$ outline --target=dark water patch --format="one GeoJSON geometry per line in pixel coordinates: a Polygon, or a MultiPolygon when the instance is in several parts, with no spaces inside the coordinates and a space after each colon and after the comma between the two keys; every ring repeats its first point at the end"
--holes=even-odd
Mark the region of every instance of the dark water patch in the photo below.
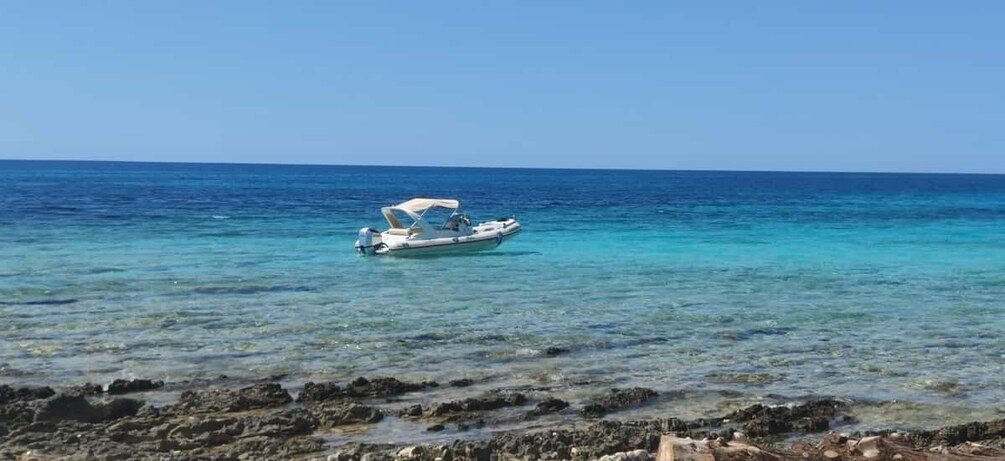
{"type": "Polygon", "coordinates": [[[85,210],[82,208],[69,206],[49,205],[41,205],[43,206],[34,207],[34,210],[40,212],[45,213],[68,214],[72,214],[79,213],[85,210]]]}
{"type": "Polygon", "coordinates": [[[916,384],[916,386],[929,391],[933,391],[939,394],[949,397],[958,397],[967,393],[969,386],[961,382],[950,380],[928,380],[916,384]]]}
{"type": "Polygon", "coordinates": [[[441,333],[425,333],[412,336],[404,339],[404,341],[444,341],[449,339],[453,336],[447,334],[441,333]]]}
{"type": "Polygon", "coordinates": [[[71,304],[79,300],[75,298],[64,298],[62,299],[33,299],[25,301],[0,301],[0,305],[54,305],[71,304]]]}
{"type": "Polygon", "coordinates": [[[770,327],[768,328],[756,328],[721,332],[715,335],[720,338],[736,341],[748,340],[756,336],[768,336],[785,335],[794,330],[796,328],[788,327],[770,327]]]}
{"type": "Polygon", "coordinates": [[[230,361],[238,359],[245,359],[253,357],[260,357],[272,355],[274,354],[272,352],[264,351],[251,351],[247,352],[226,353],[199,355],[187,359],[193,363],[208,363],[216,361],[230,361]]]}
{"type": "Polygon", "coordinates": [[[116,268],[112,267],[101,267],[99,268],[94,268],[87,271],[84,273],[91,274],[95,274],[116,273],[125,272],[125,269],[116,268]]]}
{"type": "Polygon", "coordinates": [[[316,292],[318,288],[314,287],[301,285],[280,285],[276,286],[258,285],[245,285],[241,286],[216,286],[195,288],[191,291],[196,294],[215,295],[246,295],[266,293],[301,292],[316,292]]]}
{"type": "Polygon", "coordinates": [[[766,373],[721,372],[713,372],[706,375],[705,377],[708,382],[716,384],[730,384],[753,385],[759,385],[770,384],[779,381],[782,377],[766,373]]]}

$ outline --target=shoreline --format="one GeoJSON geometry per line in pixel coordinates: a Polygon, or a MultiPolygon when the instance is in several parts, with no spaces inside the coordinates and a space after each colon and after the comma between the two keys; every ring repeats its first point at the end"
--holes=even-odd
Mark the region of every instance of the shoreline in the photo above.
{"type": "Polygon", "coordinates": [[[61,388],[0,385],[0,459],[48,459],[205,458],[228,459],[280,458],[337,460],[434,459],[657,459],[661,442],[675,450],[723,454],[728,459],[899,459],[911,460],[1005,459],[1005,419],[948,426],[934,430],[903,432],[903,426],[862,433],[840,434],[842,427],[854,422],[854,403],[835,399],[815,398],[778,406],[756,404],[711,418],[679,419],[671,416],[630,420],[633,411],[651,404],[661,396],[655,391],[641,387],[614,389],[584,401],[564,401],[547,391],[490,389],[454,400],[437,400],[436,390],[470,388],[475,382],[463,378],[444,383],[383,378],[359,378],[336,382],[306,383],[301,391],[276,383],[284,377],[274,376],[255,381],[221,379],[169,384],[165,387],[182,391],[174,401],[157,406],[142,398],[165,388],[164,382],[147,380],[117,380],[106,387],[91,384],[61,388]]]}

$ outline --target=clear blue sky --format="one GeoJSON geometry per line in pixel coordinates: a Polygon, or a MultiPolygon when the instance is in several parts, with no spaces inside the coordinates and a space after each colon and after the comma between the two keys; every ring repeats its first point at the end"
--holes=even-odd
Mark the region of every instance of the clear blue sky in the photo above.
{"type": "Polygon", "coordinates": [[[1005,1],[766,2],[418,1],[14,1],[0,2],[0,158],[81,159],[415,165],[777,170],[1005,172],[1005,1]]]}

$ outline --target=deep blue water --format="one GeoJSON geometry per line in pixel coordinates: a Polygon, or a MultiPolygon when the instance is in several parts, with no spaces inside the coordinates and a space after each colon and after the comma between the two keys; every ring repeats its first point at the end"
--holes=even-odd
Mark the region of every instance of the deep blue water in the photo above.
{"type": "Polygon", "coordinates": [[[380,374],[445,380],[467,376],[515,386],[548,385],[576,397],[613,386],[641,385],[688,395],[645,411],[674,411],[678,414],[719,414],[722,408],[771,396],[829,395],[862,401],[903,403],[861,418],[879,423],[884,417],[915,418],[937,411],[941,419],[1005,412],[1005,175],[969,175],[561,170],[0,161],[0,383],[107,382],[123,376],[174,380],[223,375],[252,377],[288,372],[294,381],[380,374]],[[378,208],[415,196],[456,197],[477,220],[516,215],[526,231],[494,251],[471,256],[424,259],[363,258],[352,253],[356,231],[362,226],[384,227],[378,208]],[[544,357],[547,347],[569,348],[567,355],[544,357]]]}

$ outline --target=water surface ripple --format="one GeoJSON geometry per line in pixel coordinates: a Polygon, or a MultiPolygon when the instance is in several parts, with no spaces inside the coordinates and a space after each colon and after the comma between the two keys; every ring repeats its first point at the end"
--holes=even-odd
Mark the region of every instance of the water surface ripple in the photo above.
{"type": "MultiPolygon", "coordinates": [[[[342,379],[354,375],[392,375],[443,380],[488,377],[507,384],[580,388],[587,394],[607,387],[636,385],[719,396],[827,395],[872,402],[906,401],[924,408],[955,408],[959,414],[998,414],[1005,407],[1005,176],[550,170],[151,164],[1,161],[0,176],[0,384],[106,382],[125,376],[177,380],[220,375],[255,377],[283,372],[302,379],[342,379]],[[351,250],[358,227],[382,227],[378,207],[421,195],[459,198],[477,219],[516,214],[527,231],[494,252],[468,257],[411,260],[357,257],[351,250]],[[554,358],[542,353],[550,346],[570,350],[554,358]]],[[[697,399],[703,407],[672,401],[675,413],[717,414],[718,399],[697,399]]]]}

